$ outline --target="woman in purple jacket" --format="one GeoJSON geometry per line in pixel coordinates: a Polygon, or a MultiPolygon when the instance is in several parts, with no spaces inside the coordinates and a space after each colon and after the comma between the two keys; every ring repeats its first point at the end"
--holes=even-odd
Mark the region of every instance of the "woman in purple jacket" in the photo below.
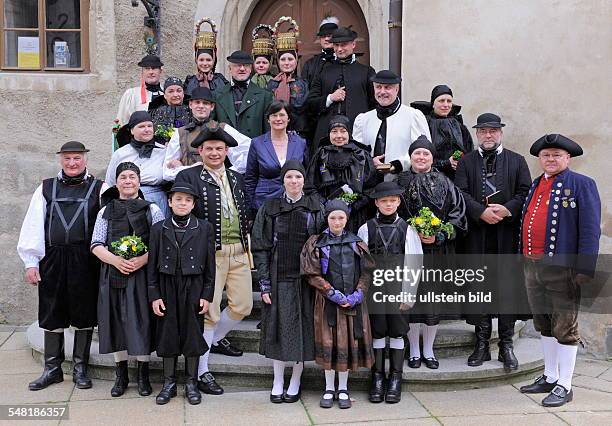
{"type": "Polygon", "coordinates": [[[306,150],[306,141],[293,131],[286,131],[289,123],[290,107],[285,101],[274,101],[266,113],[266,118],[270,125],[270,131],[258,137],[252,139],[249,151],[245,175],[245,185],[250,207],[255,213],[266,199],[279,197],[283,191],[280,175],[281,168],[287,160],[296,160],[307,165],[306,150]]]}

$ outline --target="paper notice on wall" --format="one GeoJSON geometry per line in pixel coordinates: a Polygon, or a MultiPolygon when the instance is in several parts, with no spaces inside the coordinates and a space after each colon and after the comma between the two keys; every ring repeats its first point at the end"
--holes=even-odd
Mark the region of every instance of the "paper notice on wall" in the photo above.
{"type": "Polygon", "coordinates": [[[39,37],[18,37],[18,68],[40,68],[39,37]]]}

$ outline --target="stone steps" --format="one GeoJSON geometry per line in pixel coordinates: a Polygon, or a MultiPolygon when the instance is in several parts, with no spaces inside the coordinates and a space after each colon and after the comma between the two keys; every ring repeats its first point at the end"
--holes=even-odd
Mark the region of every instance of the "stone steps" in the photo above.
{"type": "MultiPolygon", "coordinates": [[[[414,391],[431,390],[447,390],[477,388],[517,382],[536,375],[542,370],[543,362],[538,339],[515,336],[515,352],[520,364],[519,370],[507,374],[497,359],[497,348],[493,345],[492,360],[479,367],[468,367],[465,355],[440,358],[440,369],[430,370],[423,365],[418,369],[411,369],[405,366],[403,376],[405,389],[414,391]]],[[[221,385],[229,385],[267,388],[271,385],[273,372],[272,361],[254,352],[247,352],[241,357],[227,357],[222,355],[212,354],[210,358],[210,367],[221,385]]],[[[99,354],[97,338],[92,343],[90,362],[90,377],[114,380],[114,362],[111,354],[99,354]]],[[[307,362],[303,374],[303,385],[305,389],[320,389],[324,382],[322,370],[313,362],[307,362]]],[[[28,328],[27,337],[35,359],[42,362],[43,332],[35,322],[28,328]]],[[[361,370],[356,372],[351,372],[351,386],[356,389],[367,389],[370,374],[368,370],[361,370]]],[[[151,380],[161,382],[161,359],[154,355],[151,362],[151,380]]],[[[70,361],[72,350],[72,332],[68,330],[66,338],[66,357],[70,361]]],[[[135,379],[135,361],[130,359],[130,376],[135,379]]],[[[451,323],[450,330],[462,328],[455,323],[451,323]]],[[[64,366],[64,371],[71,372],[68,360],[64,366]]],[[[183,371],[183,359],[179,358],[179,371],[183,371]]],[[[290,375],[290,368],[285,370],[290,375]]]]}

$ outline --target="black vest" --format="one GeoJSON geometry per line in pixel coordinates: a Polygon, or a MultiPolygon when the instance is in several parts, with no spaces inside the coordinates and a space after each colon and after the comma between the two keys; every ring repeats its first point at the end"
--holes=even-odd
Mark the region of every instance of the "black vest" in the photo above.
{"type": "Polygon", "coordinates": [[[102,181],[98,180],[91,175],[80,184],[76,185],[67,185],[61,182],[57,177],[43,180],[42,191],[46,204],[45,233],[45,244],[47,248],[57,245],[90,245],[91,239],[97,214],[100,208],[99,198],[102,181]]]}
{"type": "Polygon", "coordinates": [[[368,237],[368,246],[369,250],[372,255],[394,255],[405,254],[405,243],[408,226],[406,221],[400,218],[391,224],[381,223],[376,217],[367,221],[368,237]]]}

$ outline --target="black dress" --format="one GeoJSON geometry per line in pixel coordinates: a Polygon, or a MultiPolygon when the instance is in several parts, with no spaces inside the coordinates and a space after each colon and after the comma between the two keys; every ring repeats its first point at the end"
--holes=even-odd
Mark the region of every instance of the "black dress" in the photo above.
{"type": "Polygon", "coordinates": [[[204,315],[198,314],[201,309],[199,302],[201,298],[212,302],[214,288],[215,270],[215,235],[211,223],[191,215],[186,228],[177,228],[171,217],[155,224],[151,230],[148,268],[149,278],[149,303],[162,298],[166,309],[163,317],[157,317],[155,343],[157,354],[162,357],[172,357],[181,355],[193,357],[202,355],[209,349],[203,337],[204,315]]]}
{"type": "Polygon", "coordinates": [[[285,197],[267,200],[257,214],[252,233],[252,249],[254,261],[257,267],[260,283],[270,286],[270,296],[273,304],[263,304],[260,346],[259,353],[274,360],[303,362],[314,359],[313,298],[313,290],[300,275],[300,254],[306,240],[323,228],[324,219],[321,205],[315,197],[304,196],[296,202],[289,202],[285,197]]]}
{"type": "Polygon", "coordinates": [[[365,193],[376,185],[376,170],[369,152],[353,141],[341,146],[336,146],[329,144],[329,138],[322,138],[321,147],[317,150],[308,167],[306,181],[306,190],[310,192],[316,191],[322,199],[323,204],[340,196],[345,192],[342,188],[345,184],[349,186],[354,194],[361,196],[350,205],[350,214],[346,229],[355,234],[361,225],[365,223],[368,217],[369,198],[365,193]]]}
{"type": "MultiPolygon", "coordinates": [[[[433,168],[428,173],[416,173],[410,169],[398,174],[398,184],[406,189],[404,195],[408,217],[418,216],[421,207],[429,207],[434,214],[443,222],[452,223],[457,236],[467,232],[467,222],[465,201],[461,192],[448,177],[433,168]]],[[[432,288],[432,282],[425,284],[421,281],[417,295],[417,302],[409,312],[410,323],[424,323],[428,325],[437,325],[440,320],[461,318],[461,305],[457,304],[421,302],[421,298],[432,288]]],[[[425,269],[432,268],[441,269],[454,268],[455,240],[444,239],[443,241],[437,240],[432,244],[423,244],[424,263],[425,269]]],[[[444,287],[436,286],[437,290],[444,288],[446,293],[451,293],[448,286],[444,287]]]]}
{"type": "MultiPolygon", "coordinates": [[[[190,123],[192,119],[191,112],[188,106],[184,104],[176,106],[168,105],[163,96],[158,96],[151,101],[148,108],[150,114],[154,125],[154,131],[156,131],[159,125],[161,125],[169,129],[182,127],[190,123]]],[[[170,137],[163,137],[155,135],[156,141],[162,144],[166,144],[170,139],[170,137]]]]}
{"type": "MultiPolygon", "coordinates": [[[[194,89],[198,87],[205,87],[205,85],[199,81],[196,75],[188,75],[185,79],[183,86],[186,95],[190,97],[194,89]]],[[[215,72],[213,76],[212,80],[209,81],[209,88],[214,95],[220,89],[226,85],[229,81],[220,73],[215,72]]]]}
{"type": "MultiPolygon", "coordinates": [[[[151,341],[152,332],[151,309],[148,302],[147,287],[148,280],[146,266],[128,275],[123,274],[110,264],[102,263],[100,275],[98,305],[98,329],[100,353],[110,353],[127,350],[129,355],[148,355],[152,352],[151,341]]],[[[133,200],[112,200],[106,207],[102,217],[108,221],[106,246],[126,235],[135,235],[140,237],[145,245],[149,245],[149,234],[152,221],[150,211],[151,202],[139,199],[133,200]]]]}

